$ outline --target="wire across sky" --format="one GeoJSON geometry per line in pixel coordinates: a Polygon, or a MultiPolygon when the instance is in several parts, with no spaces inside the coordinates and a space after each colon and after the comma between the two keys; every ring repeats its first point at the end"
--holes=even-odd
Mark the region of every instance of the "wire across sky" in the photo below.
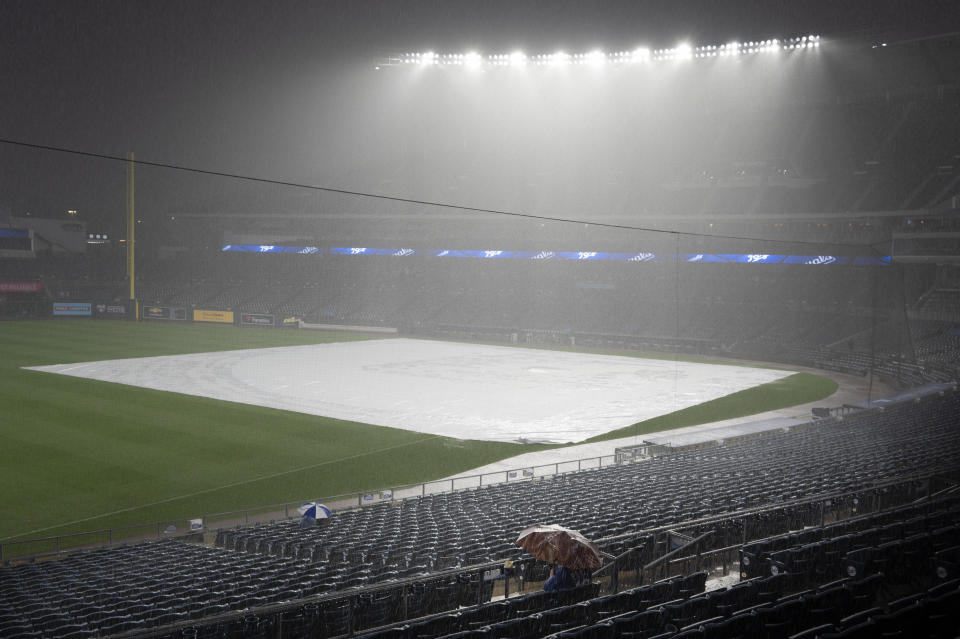
{"type": "MultiPolygon", "coordinates": [[[[664,235],[761,242],[788,242],[792,244],[822,247],[826,243],[809,240],[773,240],[769,238],[762,238],[665,229],[580,219],[551,216],[441,202],[314,185],[285,180],[260,177],[139,159],[133,160],[123,156],[59,147],[4,138],[0,138],[1,144],[127,163],[192,173],[273,185],[393,202],[433,207],[473,214],[484,214],[566,224],[586,225],[604,228],[653,233],[664,235]]],[[[828,242],[829,247],[874,248],[872,243],[828,242]]]]}

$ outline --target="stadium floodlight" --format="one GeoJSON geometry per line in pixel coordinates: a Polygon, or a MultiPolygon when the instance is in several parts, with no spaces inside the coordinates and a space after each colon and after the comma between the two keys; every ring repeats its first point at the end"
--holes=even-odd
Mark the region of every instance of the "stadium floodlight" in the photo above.
{"type": "Polygon", "coordinates": [[[552,66],[564,66],[569,65],[572,59],[572,56],[562,51],[559,51],[549,56],[549,64],[552,66]]]}
{"type": "Polygon", "coordinates": [[[622,66],[639,63],[697,59],[726,58],[782,52],[794,52],[818,49],[821,43],[821,35],[804,35],[784,39],[776,38],[698,45],[682,43],[670,48],[651,49],[646,47],[639,47],[633,50],[607,53],[599,49],[587,52],[568,53],[561,51],[529,55],[521,51],[483,55],[475,52],[439,54],[432,51],[391,56],[380,62],[376,68],[408,65],[440,67],[463,67],[472,70],[502,67],[516,68],[528,66],[551,67],[574,65],[579,66],[622,66]]]}
{"type": "Polygon", "coordinates": [[[527,62],[527,56],[521,51],[513,51],[509,56],[509,65],[513,67],[521,67],[526,66],[527,62]]]}
{"type": "Polygon", "coordinates": [[[602,50],[594,50],[587,53],[576,54],[574,57],[577,64],[585,64],[596,67],[603,66],[607,61],[607,56],[602,50]]]}
{"type": "Polygon", "coordinates": [[[463,56],[463,63],[466,68],[471,69],[481,69],[483,62],[483,58],[478,52],[469,52],[463,56]]]}

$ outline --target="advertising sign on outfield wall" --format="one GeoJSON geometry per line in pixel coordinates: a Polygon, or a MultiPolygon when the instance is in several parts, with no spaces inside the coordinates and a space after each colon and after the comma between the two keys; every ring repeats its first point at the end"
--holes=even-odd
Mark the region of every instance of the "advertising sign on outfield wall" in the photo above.
{"type": "Polygon", "coordinates": [[[52,312],[54,316],[91,316],[91,303],[87,302],[53,302],[52,312]]]}
{"type": "Polygon", "coordinates": [[[93,312],[95,317],[103,319],[125,319],[127,312],[127,304],[123,303],[109,302],[111,303],[95,303],[93,306],[93,312]]]}
{"type": "Polygon", "coordinates": [[[169,319],[169,307],[151,306],[144,306],[142,313],[143,319],[169,319]]]}
{"type": "Polygon", "coordinates": [[[193,321],[199,322],[234,323],[234,311],[208,310],[195,309],[193,312],[193,321]]]}
{"type": "Polygon", "coordinates": [[[273,326],[275,323],[275,319],[274,315],[267,314],[247,313],[242,313],[240,316],[241,325],[260,326],[273,326]]]}
{"type": "Polygon", "coordinates": [[[0,293],[23,293],[40,292],[44,289],[42,283],[38,281],[0,281],[0,293]]]}
{"type": "Polygon", "coordinates": [[[178,320],[182,321],[186,320],[186,310],[182,308],[173,308],[162,306],[154,306],[148,305],[143,307],[141,315],[143,319],[166,320],[178,320]]]}

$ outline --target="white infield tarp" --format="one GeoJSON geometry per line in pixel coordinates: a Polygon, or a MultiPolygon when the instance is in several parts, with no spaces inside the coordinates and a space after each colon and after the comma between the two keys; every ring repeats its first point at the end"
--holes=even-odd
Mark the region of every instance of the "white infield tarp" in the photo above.
{"type": "Polygon", "coordinates": [[[465,439],[504,441],[574,442],[790,375],[790,371],[497,346],[398,338],[366,341],[115,360],[31,367],[35,370],[293,411],[465,439]]]}

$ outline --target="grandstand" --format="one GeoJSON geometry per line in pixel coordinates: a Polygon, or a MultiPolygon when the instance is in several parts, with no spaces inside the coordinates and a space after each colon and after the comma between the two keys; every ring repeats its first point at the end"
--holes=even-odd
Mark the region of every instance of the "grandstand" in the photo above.
{"type": "MultiPolygon", "coordinates": [[[[807,367],[853,375],[872,390],[875,378],[898,393],[834,407],[801,423],[673,448],[640,441],[628,461],[541,476],[522,476],[464,489],[417,494],[382,492],[370,504],[342,502],[313,529],[275,513],[256,523],[228,521],[154,541],[104,544],[30,556],[0,555],[0,637],[239,638],[513,638],[955,637],[960,621],[960,249],[957,241],[960,37],[955,34],[885,46],[850,37],[833,50],[849,53],[839,64],[823,39],[822,58],[791,58],[789,72],[755,63],[743,94],[708,85],[694,100],[671,100],[633,120],[643,90],[603,85],[597,120],[636,123],[628,133],[593,130],[586,120],[569,135],[599,152],[625,134],[628,147],[651,141],[652,153],[538,160],[510,150],[515,121],[494,132],[447,121],[456,68],[427,68],[421,98],[382,108],[439,122],[443,136],[425,136],[415,155],[442,158],[429,168],[405,156],[419,129],[399,134],[367,168],[383,184],[399,184],[416,195],[398,203],[328,192],[315,197],[289,185],[243,183],[227,195],[216,178],[170,204],[144,227],[134,282],[117,275],[126,246],[94,237],[77,251],[65,239],[78,232],[12,217],[0,227],[0,317],[41,322],[60,314],[170,324],[220,322],[248,331],[319,326],[445,340],[807,367]],[[599,544],[605,563],[575,590],[542,592],[549,568],[512,543],[519,529],[546,521],[575,528],[599,544]],[[443,205],[452,190],[462,202],[491,202],[473,215],[443,205]],[[611,212],[569,218],[551,213],[599,206],[611,212]],[[450,162],[459,149],[477,149],[474,163],[450,162]],[[512,185],[485,199],[489,183],[512,185]]],[[[408,80],[409,63],[377,67],[385,95],[408,80]]],[[[551,129],[572,119],[545,117],[547,132],[530,137],[554,152],[551,129]]],[[[673,81],[679,87],[711,77],[707,62],[673,81]]],[[[487,80],[494,95],[514,87],[491,67],[487,80]]],[[[490,115],[479,108],[465,115],[484,124],[490,115]]],[[[172,191],[187,183],[165,174],[172,191]]]]}

